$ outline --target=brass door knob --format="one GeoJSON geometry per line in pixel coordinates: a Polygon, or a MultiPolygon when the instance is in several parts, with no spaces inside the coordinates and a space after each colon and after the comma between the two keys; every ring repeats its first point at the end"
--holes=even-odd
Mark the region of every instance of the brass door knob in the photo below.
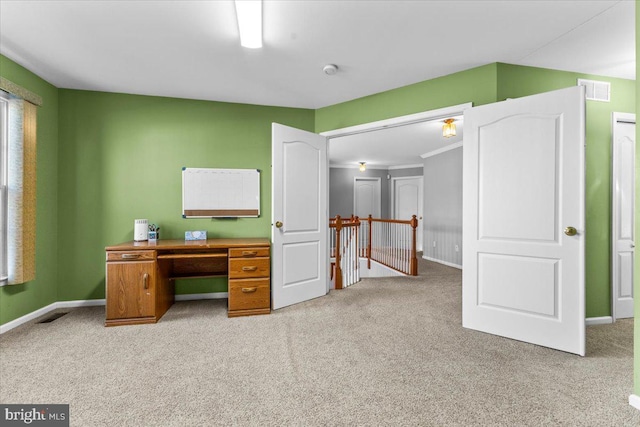
{"type": "Polygon", "coordinates": [[[578,233],[577,232],[576,228],[570,226],[565,228],[564,233],[568,236],[574,236],[578,233]]]}
{"type": "Polygon", "coordinates": [[[275,225],[277,229],[278,228],[281,228],[283,225],[284,224],[280,221],[276,221],[275,225]]]}

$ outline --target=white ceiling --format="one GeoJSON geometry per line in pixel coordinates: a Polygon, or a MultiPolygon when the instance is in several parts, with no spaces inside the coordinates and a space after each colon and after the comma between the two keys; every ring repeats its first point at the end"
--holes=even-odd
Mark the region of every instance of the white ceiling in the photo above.
{"type": "Polygon", "coordinates": [[[112,1],[0,0],[0,52],[58,87],[67,88],[316,109],[493,62],[502,62],[631,79],[635,79],[635,0],[621,0],[393,1],[389,0],[319,1],[264,1],[263,14],[264,48],[255,50],[240,47],[234,4],[231,0],[205,1],[112,1]],[[333,76],[326,76],[321,69],[328,63],[338,64],[339,72],[333,76]]]}
{"type": "Polygon", "coordinates": [[[428,155],[460,142],[463,138],[463,116],[451,116],[455,121],[457,132],[455,137],[446,138],[442,136],[442,127],[444,123],[441,119],[422,122],[349,135],[330,139],[329,149],[330,153],[330,163],[332,167],[342,167],[357,168],[360,162],[365,162],[368,168],[375,169],[383,169],[422,166],[424,155],[428,155]]]}

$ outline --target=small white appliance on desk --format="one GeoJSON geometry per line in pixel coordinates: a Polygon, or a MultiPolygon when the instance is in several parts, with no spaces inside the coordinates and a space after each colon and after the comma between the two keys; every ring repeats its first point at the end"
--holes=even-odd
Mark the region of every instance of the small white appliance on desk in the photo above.
{"type": "Polygon", "coordinates": [[[134,241],[148,241],[148,219],[136,219],[134,222],[134,241]]]}

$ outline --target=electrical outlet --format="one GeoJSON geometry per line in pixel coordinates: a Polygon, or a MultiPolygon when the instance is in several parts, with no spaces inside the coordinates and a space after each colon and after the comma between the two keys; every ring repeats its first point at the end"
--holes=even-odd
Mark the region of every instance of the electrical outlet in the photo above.
{"type": "Polygon", "coordinates": [[[459,246],[457,245],[455,245],[455,251],[458,252],[459,252],[459,246]]]}

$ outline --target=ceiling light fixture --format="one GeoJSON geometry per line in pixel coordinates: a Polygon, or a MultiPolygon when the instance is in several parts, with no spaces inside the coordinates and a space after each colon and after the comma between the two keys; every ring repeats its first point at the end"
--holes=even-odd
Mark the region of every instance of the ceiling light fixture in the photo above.
{"type": "Polygon", "coordinates": [[[235,0],[235,5],[240,35],[241,45],[248,48],[262,48],[262,0],[235,0]]]}
{"type": "Polygon", "coordinates": [[[334,64],[328,64],[324,66],[323,71],[326,74],[331,76],[332,75],[336,74],[338,70],[338,66],[334,64]]]}
{"type": "Polygon", "coordinates": [[[366,162],[359,162],[359,170],[360,172],[364,172],[366,169],[366,162]]]}
{"type": "Polygon", "coordinates": [[[444,123],[442,130],[443,134],[443,137],[448,138],[455,136],[456,136],[456,126],[454,123],[454,119],[450,118],[445,120],[444,121],[445,125],[444,123]]]}

